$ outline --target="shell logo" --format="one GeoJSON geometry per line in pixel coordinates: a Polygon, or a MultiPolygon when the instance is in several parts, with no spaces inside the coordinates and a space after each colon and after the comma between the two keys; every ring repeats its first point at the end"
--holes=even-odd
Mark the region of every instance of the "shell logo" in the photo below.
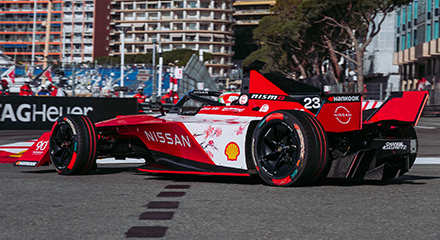
{"type": "Polygon", "coordinates": [[[224,152],[227,157],[227,160],[230,161],[237,161],[237,158],[240,153],[240,150],[238,144],[234,142],[231,142],[226,145],[225,152],[224,152]]]}

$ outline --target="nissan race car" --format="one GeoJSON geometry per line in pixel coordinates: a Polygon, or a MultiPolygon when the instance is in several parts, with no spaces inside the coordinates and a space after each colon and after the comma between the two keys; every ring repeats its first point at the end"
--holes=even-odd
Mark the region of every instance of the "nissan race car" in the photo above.
{"type": "Polygon", "coordinates": [[[111,157],[118,159],[133,158],[145,159],[146,164],[139,167],[139,171],[150,173],[218,175],[227,176],[246,176],[259,175],[267,184],[281,186],[309,184],[319,179],[330,178],[385,180],[397,177],[409,171],[415,161],[417,153],[417,137],[414,128],[418,121],[428,97],[428,91],[395,92],[378,108],[361,111],[363,96],[357,93],[343,94],[326,94],[319,88],[272,74],[262,74],[252,69],[249,75],[243,79],[239,99],[227,105],[218,101],[219,92],[195,90],[188,92],[166,115],[162,110],[159,116],[142,114],[121,116],[94,124],[86,116],[66,115],[59,118],[53,126],[52,130],[41,137],[14,165],[21,166],[39,166],[50,163],[60,175],[87,174],[96,168],[96,159],[111,157]]]}

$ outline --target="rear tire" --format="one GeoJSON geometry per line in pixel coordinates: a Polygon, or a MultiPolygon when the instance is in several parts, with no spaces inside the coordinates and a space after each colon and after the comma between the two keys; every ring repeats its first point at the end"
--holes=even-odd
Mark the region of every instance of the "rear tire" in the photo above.
{"type": "Polygon", "coordinates": [[[259,123],[254,131],[252,139],[252,157],[258,173],[263,180],[270,185],[284,186],[308,184],[318,179],[325,174],[325,169],[328,161],[327,154],[327,138],[323,129],[319,122],[308,113],[297,111],[276,111],[265,116],[259,123]]]}
{"type": "Polygon", "coordinates": [[[66,115],[57,119],[57,120],[52,129],[52,135],[50,139],[50,159],[51,163],[58,173],[64,175],[86,174],[91,171],[96,162],[96,150],[97,135],[95,126],[87,117],[76,115],[66,115]]]}

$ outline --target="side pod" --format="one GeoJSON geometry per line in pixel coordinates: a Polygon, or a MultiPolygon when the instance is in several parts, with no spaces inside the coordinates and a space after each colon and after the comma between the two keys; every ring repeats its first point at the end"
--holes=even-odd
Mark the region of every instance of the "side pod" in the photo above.
{"type": "Polygon", "coordinates": [[[46,132],[14,163],[14,166],[21,166],[38,167],[50,162],[49,149],[49,141],[51,136],[51,132],[46,132]]]}

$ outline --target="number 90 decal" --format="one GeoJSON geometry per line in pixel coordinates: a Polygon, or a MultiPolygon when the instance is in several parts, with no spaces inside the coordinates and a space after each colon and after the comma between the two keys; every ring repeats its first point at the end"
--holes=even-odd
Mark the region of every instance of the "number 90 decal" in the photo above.
{"type": "Polygon", "coordinates": [[[304,107],[307,109],[319,109],[321,106],[321,99],[319,97],[315,97],[311,98],[307,97],[308,98],[304,98],[304,107]]]}

